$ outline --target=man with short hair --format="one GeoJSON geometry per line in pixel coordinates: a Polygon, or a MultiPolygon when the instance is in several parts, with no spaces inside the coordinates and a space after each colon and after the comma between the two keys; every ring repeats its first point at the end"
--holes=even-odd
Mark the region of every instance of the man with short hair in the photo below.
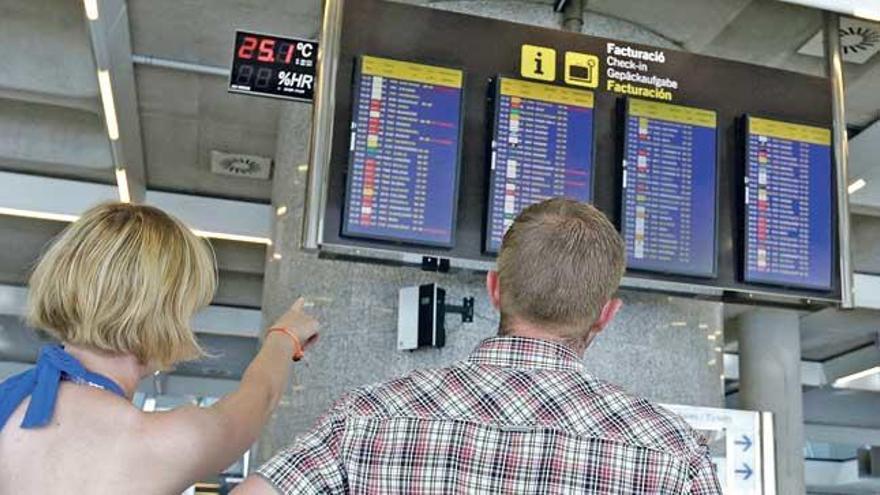
{"type": "Polygon", "coordinates": [[[593,377],[583,370],[583,352],[619,311],[623,302],[613,297],[626,267],[623,241],[607,218],[592,206],[567,199],[553,199],[525,208],[505,234],[498,260],[498,271],[487,274],[488,296],[501,314],[499,335],[484,341],[465,361],[440,369],[415,371],[408,376],[355,390],[336,404],[309,434],[265,464],[239,488],[239,493],[255,494],[356,493],[474,493],[721,494],[707,448],[682,418],[593,377]]]}

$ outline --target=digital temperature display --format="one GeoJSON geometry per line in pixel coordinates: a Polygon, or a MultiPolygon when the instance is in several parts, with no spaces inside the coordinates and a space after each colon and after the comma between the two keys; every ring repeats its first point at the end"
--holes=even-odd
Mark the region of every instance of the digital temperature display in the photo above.
{"type": "Polygon", "coordinates": [[[232,68],[229,83],[229,91],[287,99],[313,101],[318,45],[315,41],[236,31],[232,68]]]}

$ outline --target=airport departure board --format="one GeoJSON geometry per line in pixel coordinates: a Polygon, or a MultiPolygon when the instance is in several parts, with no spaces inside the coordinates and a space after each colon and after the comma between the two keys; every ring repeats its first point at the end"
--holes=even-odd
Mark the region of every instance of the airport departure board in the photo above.
{"type": "Polygon", "coordinates": [[[445,247],[453,246],[457,199],[461,134],[463,74],[460,70],[368,56],[359,57],[359,70],[356,77],[350,140],[350,157],[342,235],[445,247]]]}
{"type": "Polygon", "coordinates": [[[491,253],[497,252],[506,230],[521,211],[528,206],[552,197],[563,196],[582,201],[591,201],[593,149],[593,92],[502,77],[497,81],[492,142],[486,240],[485,249],[491,253]]]}
{"type": "Polygon", "coordinates": [[[824,290],[831,289],[833,244],[832,225],[832,198],[831,133],[829,129],[752,117],[748,117],[745,189],[745,281],[790,287],[824,290]]]}
{"type": "Polygon", "coordinates": [[[626,245],[628,267],[632,269],[704,277],[714,276],[716,271],[717,154],[717,116],[715,111],[629,98],[627,105],[624,142],[622,212],[622,230],[626,245]]]}

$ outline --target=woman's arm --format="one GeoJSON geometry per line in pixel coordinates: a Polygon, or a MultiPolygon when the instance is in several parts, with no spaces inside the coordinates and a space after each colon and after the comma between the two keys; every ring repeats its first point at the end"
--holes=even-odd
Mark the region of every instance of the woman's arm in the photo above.
{"type": "MultiPolygon", "coordinates": [[[[281,332],[273,332],[265,337],[261,350],[245,371],[238,389],[208,408],[186,407],[163,413],[144,414],[141,431],[137,433],[146,453],[165,479],[176,479],[185,487],[200,477],[218,473],[230,465],[252,445],[277,405],[289,380],[294,349],[293,339],[281,332]]],[[[306,349],[317,340],[317,321],[303,311],[304,299],[299,299],[272,327],[282,327],[293,331],[306,349]]]]}

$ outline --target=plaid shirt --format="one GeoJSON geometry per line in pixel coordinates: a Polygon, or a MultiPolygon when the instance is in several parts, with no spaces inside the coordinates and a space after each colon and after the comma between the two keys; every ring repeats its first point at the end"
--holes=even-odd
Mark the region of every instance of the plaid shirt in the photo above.
{"type": "Polygon", "coordinates": [[[416,371],[406,377],[358,389],[340,400],[318,423],[313,431],[263,465],[257,472],[284,494],[334,493],[409,494],[486,493],[691,494],[722,494],[707,449],[698,435],[680,417],[586,374],[579,357],[567,347],[546,341],[516,337],[496,337],[485,340],[467,360],[447,368],[416,371]]]}

